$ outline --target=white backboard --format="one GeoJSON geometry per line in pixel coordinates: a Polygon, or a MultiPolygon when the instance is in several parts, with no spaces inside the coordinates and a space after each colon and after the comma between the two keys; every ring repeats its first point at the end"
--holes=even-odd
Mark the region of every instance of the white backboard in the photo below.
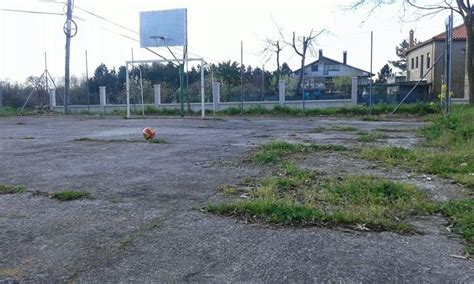
{"type": "Polygon", "coordinates": [[[176,46],[185,46],[187,43],[187,9],[174,9],[168,10],[150,11],[140,12],[140,44],[142,48],[151,47],[176,46]]]}

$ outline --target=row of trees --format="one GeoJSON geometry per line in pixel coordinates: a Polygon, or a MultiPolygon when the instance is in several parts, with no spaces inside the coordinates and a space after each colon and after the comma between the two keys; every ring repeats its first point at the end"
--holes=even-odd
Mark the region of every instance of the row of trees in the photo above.
{"type": "MultiPolygon", "coordinates": [[[[206,99],[211,102],[212,78],[221,83],[221,101],[236,100],[240,95],[241,70],[243,74],[243,86],[246,100],[260,100],[269,95],[277,93],[278,78],[289,77],[292,71],[287,64],[283,63],[279,71],[269,71],[262,68],[249,66],[240,66],[238,62],[227,61],[216,64],[206,65],[204,69],[205,79],[206,99]]],[[[106,86],[108,103],[113,104],[122,104],[126,102],[126,71],[124,65],[117,68],[110,68],[101,63],[95,70],[91,78],[75,78],[71,79],[70,104],[99,104],[99,86],[106,86]]],[[[134,66],[130,71],[130,83],[132,103],[141,103],[140,89],[143,85],[144,102],[153,103],[153,85],[161,84],[162,102],[179,102],[179,68],[171,63],[166,64],[153,63],[134,66]]],[[[45,82],[36,77],[30,77],[23,83],[2,82],[2,86],[4,101],[4,105],[15,107],[21,107],[31,92],[35,89],[34,95],[30,99],[28,106],[48,105],[48,99],[45,82]]],[[[200,66],[189,68],[185,75],[185,102],[200,102],[200,66]]],[[[58,87],[57,103],[62,105],[63,86],[58,87]]]]}

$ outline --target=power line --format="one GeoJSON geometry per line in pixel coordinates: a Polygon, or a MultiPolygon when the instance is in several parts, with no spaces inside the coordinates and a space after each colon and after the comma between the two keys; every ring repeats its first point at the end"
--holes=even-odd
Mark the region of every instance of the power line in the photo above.
{"type": "MultiPolygon", "coordinates": [[[[96,13],[78,6],[74,4],[74,8],[76,8],[81,11],[99,19],[123,29],[133,33],[137,35],[141,34],[140,33],[116,22],[108,19],[96,13]]],[[[118,32],[113,31],[104,27],[100,27],[103,29],[127,39],[137,42],[140,42],[140,40],[118,32]]],[[[207,59],[205,62],[208,63],[208,61],[214,62],[218,62],[218,60],[216,60],[197,54],[189,52],[191,55],[207,59]]],[[[45,1],[43,2],[58,4],[63,4],[66,2],[53,2],[45,1]]],[[[147,49],[147,50],[163,58],[165,58],[155,52],[148,48],[147,49]]],[[[79,20],[85,21],[85,20],[76,16],[79,20]]],[[[171,48],[175,49],[179,49],[176,47],[171,47],[171,48]]],[[[65,14],[60,14],[63,15],[65,14]]]]}
{"type": "Polygon", "coordinates": [[[131,29],[127,27],[110,20],[95,13],[82,8],[76,5],[75,8],[100,19],[104,21],[108,22],[121,28],[129,31],[136,34],[140,34],[134,30],[131,29]]]}
{"type": "MultiPolygon", "coordinates": [[[[76,5],[75,8],[106,22],[126,30],[133,33],[137,35],[141,34],[140,33],[136,31],[118,23],[108,19],[94,12],[87,10],[76,5]]],[[[125,38],[138,42],[140,42],[140,40],[130,37],[121,33],[117,33],[110,30],[108,30],[108,31],[116,34],[125,38]]],[[[201,55],[189,52],[191,55],[208,59],[211,59],[206,61],[212,61],[217,62],[217,60],[212,60],[212,59],[201,55]]],[[[179,49],[176,47],[170,47],[174,49],[179,49]]]]}
{"type": "Polygon", "coordinates": [[[12,9],[0,8],[0,11],[12,12],[27,13],[33,14],[50,15],[63,16],[66,14],[62,13],[46,12],[38,11],[24,10],[12,9]]]}

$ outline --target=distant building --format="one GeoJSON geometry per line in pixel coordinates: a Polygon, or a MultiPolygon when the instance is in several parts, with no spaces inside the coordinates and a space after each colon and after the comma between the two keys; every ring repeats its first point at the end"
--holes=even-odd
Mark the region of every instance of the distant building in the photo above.
{"type": "MultiPolygon", "coordinates": [[[[305,88],[312,88],[315,86],[323,86],[327,90],[334,89],[335,81],[339,78],[342,80],[348,80],[348,84],[351,84],[351,77],[358,77],[365,81],[368,80],[370,72],[351,66],[347,64],[347,52],[343,51],[342,62],[332,59],[323,56],[323,50],[320,48],[318,60],[308,64],[303,68],[304,84],[305,88]]],[[[301,68],[294,71],[292,75],[294,77],[299,77],[301,70],[301,68]]]]}
{"type": "MultiPolygon", "coordinates": [[[[432,38],[418,44],[415,44],[413,29],[409,36],[409,47],[407,51],[407,81],[419,81],[440,56],[441,58],[437,65],[428,73],[425,79],[430,86],[430,92],[436,95],[440,94],[444,75],[444,54],[446,34],[445,32],[432,37],[432,38]]],[[[466,44],[467,31],[463,24],[453,29],[452,60],[452,89],[454,93],[454,98],[468,98],[467,83],[467,77],[465,64],[466,44]]]]}

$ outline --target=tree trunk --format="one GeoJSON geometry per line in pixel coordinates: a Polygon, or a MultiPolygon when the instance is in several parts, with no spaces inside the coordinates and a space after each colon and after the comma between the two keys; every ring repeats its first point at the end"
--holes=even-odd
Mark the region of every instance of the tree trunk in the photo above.
{"type": "Polygon", "coordinates": [[[301,91],[301,86],[303,78],[304,72],[305,57],[303,54],[301,61],[301,67],[297,85],[296,94],[297,95],[299,95],[301,91]]]}
{"type": "Polygon", "coordinates": [[[277,43],[277,50],[276,54],[277,68],[277,85],[280,79],[280,69],[281,71],[280,64],[280,50],[281,52],[280,46],[278,40],[277,43]]]}
{"type": "Polygon", "coordinates": [[[466,68],[468,84],[467,92],[468,92],[469,103],[474,105],[474,58],[473,60],[474,54],[474,40],[473,21],[472,16],[467,16],[465,20],[465,26],[467,31],[466,48],[466,68]]]}
{"type": "Polygon", "coordinates": [[[277,52],[276,58],[277,62],[277,75],[276,73],[277,78],[277,82],[281,81],[280,80],[280,74],[281,70],[280,65],[279,53],[281,52],[277,52]]]}

